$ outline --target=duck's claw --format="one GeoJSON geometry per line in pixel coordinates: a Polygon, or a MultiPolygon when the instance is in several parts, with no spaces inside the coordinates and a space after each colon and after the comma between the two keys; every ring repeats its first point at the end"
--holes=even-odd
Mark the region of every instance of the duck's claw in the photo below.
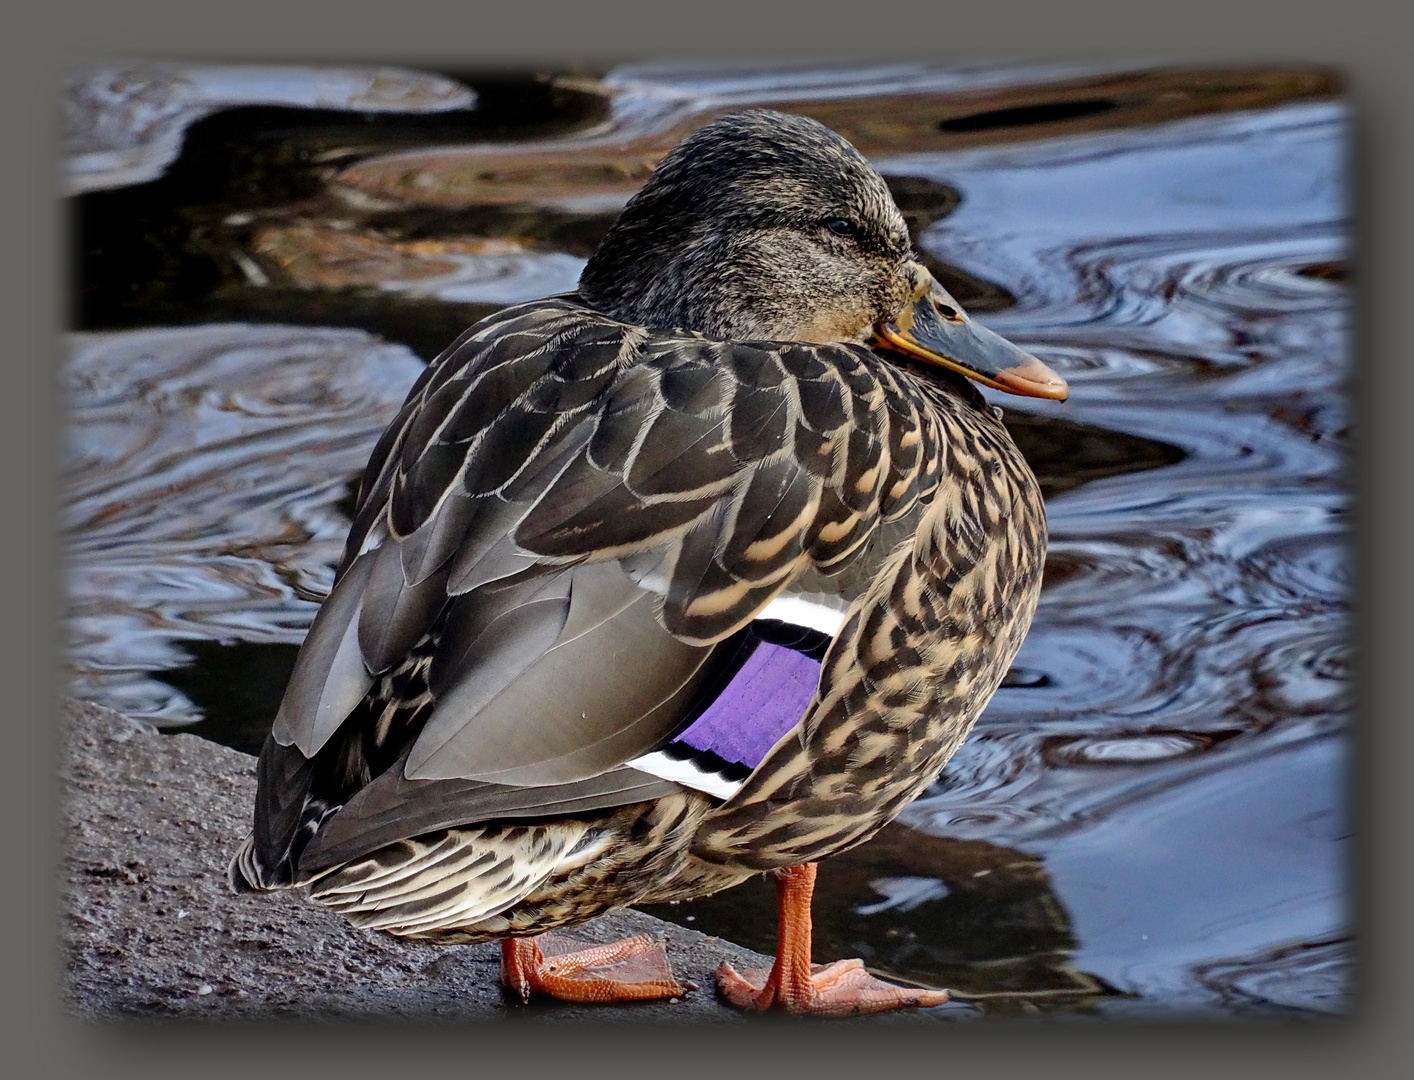
{"type": "Polygon", "coordinates": [[[812,964],[809,979],[802,984],[781,977],[779,964],[769,972],[760,970],[738,973],[727,963],[722,964],[717,973],[719,990],[728,1002],[742,1009],[759,1012],[776,1007],[790,1014],[835,1017],[880,1012],[912,1007],[930,1007],[946,1003],[949,999],[948,991],[904,988],[880,980],[869,974],[859,959],[849,959],[826,965],[812,964]]]}
{"type": "Polygon", "coordinates": [[[663,945],[644,935],[602,945],[585,945],[549,932],[535,938],[502,940],[502,979],[506,989],[526,1003],[534,992],[577,1003],[600,1003],[678,997],[686,993],[688,988],[675,979],[663,945]]]}

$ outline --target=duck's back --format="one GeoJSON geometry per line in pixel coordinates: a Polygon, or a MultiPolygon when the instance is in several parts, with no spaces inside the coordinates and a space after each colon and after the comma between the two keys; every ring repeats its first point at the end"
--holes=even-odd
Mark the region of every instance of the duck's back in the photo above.
{"type": "MultiPolygon", "coordinates": [[[[819,770],[843,751],[822,745],[854,707],[900,730],[900,707],[919,711],[945,655],[1001,639],[1003,658],[965,681],[954,731],[922,738],[933,750],[960,739],[1008,663],[1033,608],[1045,525],[1029,470],[975,392],[932,386],[861,347],[727,342],[628,326],[564,297],[508,309],[471,329],[426,370],[371,458],[336,583],[306,641],[259,766],[255,833],[233,867],[233,878],[262,889],[311,878],[409,839],[476,824],[592,819],[621,807],[677,800],[706,822],[697,857],[760,868],[796,854],[803,832],[762,843],[762,806],[788,787],[802,807],[839,783],[819,770]],[[878,667],[890,639],[895,673],[878,667]]],[[[855,754],[877,771],[908,763],[855,754]]]]}

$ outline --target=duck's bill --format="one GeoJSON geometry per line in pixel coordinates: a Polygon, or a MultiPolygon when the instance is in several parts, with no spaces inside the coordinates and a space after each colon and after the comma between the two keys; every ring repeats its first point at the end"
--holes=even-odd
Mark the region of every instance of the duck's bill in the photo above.
{"type": "Polygon", "coordinates": [[[1068,384],[1040,360],[995,333],[972,321],[946,291],[930,277],[923,293],[897,322],[885,322],[874,325],[875,344],[957,372],[985,385],[1017,395],[1063,400],[1068,397],[1068,384]]]}

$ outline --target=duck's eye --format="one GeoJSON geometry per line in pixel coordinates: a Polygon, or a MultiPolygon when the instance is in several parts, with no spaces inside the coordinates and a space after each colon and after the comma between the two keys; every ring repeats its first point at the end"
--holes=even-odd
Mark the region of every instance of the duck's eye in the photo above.
{"type": "Polygon", "coordinates": [[[938,314],[945,319],[954,321],[960,319],[960,314],[957,309],[938,301],[934,301],[934,307],[938,314]]]}
{"type": "Polygon", "coordinates": [[[838,218],[827,220],[824,224],[827,229],[836,235],[843,237],[854,237],[857,232],[856,224],[846,219],[838,218]]]}

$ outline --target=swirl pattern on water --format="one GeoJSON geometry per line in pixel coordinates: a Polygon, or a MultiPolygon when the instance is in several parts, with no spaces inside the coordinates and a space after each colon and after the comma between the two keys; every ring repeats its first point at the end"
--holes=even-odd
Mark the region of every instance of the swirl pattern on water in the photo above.
{"type": "Polygon", "coordinates": [[[329,585],[349,521],[334,506],[352,477],[357,477],[380,431],[391,419],[423,364],[405,348],[384,344],[364,332],[272,326],[214,325],[205,327],[72,335],[65,377],[68,413],[63,519],[67,540],[69,670],[75,693],[153,721],[193,720],[199,715],[182,695],[148,673],[186,664],[179,640],[301,641],[329,585]]]}
{"type": "MultiPolygon", "coordinates": [[[[889,162],[889,166],[952,184],[964,195],[959,211],[924,236],[931,254],[1006,285],[1019,305],[987,320],[1055,364],[1073,383],[1066,416],[1181,446],[1188,456],[1160,472],[1107,478],[1052,499],[1049,583],[1014,673],[933,790],[906,812],[905,821],[941,835],[982,838],[1042,853],[1053,867],[1090,850],[1100,822],[1123,822],[1205,780],[1218,761],[1261,761],[1296,740],[1308,740],[1324,801],[1336,808],[1347,711],[1350,583],[1345,449],[1348,305],[1343,285],[1302,270],[1345,259],[1344,113],[1329,102],[1256,115],[1182,122],[1166,133],[1120,132],[1027,147],[889,162]]],[[[1251,889],[1218,903],[1258,941],[1291,942],[1280,929],[1309,918],[1334,939],[1344,932],[1339,863],[1330,862],[1334,879],[1282,915],[1255,906],[1251,889]]],[[[1094,955],[1088,968],[1129,989],[1155,989],[1171,956],[1156,948],[1116,969],[1094,955]]],[[[1196,994],[1234,964],[1216,955],[1189,974],[1183,993],[1196,994]]],[[[1089,908],[1082,896],[1067,897],[1083,938],[1089,908]]],[[[1262,986],[1280,977],[1269,962],[1262,986]]]]}

